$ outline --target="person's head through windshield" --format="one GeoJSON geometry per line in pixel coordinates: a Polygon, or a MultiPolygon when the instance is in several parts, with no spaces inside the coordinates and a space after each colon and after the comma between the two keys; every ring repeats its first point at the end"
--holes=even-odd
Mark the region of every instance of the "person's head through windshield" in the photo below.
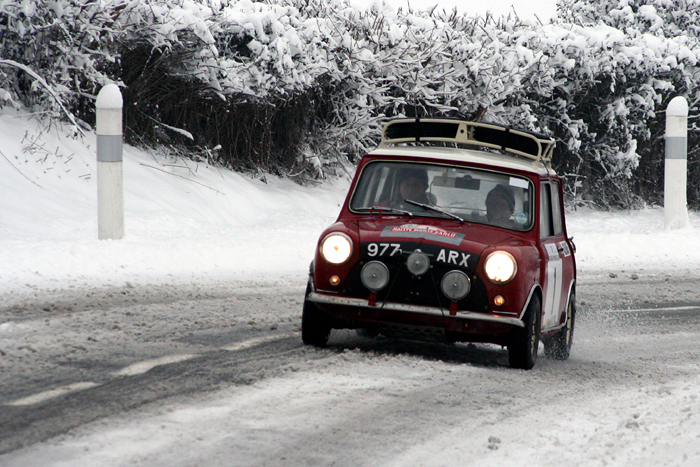
{"type": "Polygon", "coordinates": [[[514,212],[515,202],[515,198],[512,190],[505,185],[499,184],[488,193],[485,203],[487,210],[487,218],[490,223],[502,225],[510,222],[510,218],[514,212]]]}
{"type": "Polygon", "coordinates": [[[427,204],[429,204],[429,199],[426,192],[429,186],[427,172],[421,168],[405,168],[398,173],[399,193],[400,197],[399,202],[403,202],[407,199],[416,202],[427,204]]]}

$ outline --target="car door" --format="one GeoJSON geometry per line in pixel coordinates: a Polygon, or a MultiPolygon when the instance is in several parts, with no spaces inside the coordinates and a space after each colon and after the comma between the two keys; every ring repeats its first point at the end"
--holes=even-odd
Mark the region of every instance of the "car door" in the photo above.
{"type": "Polygon", "coordinates": [[[559,324],[561,311],[565,308],[563,303],[567,298],[568,293],[563,293],[564,283],[564,268],[563,257],[571,254],[566,241],[563,224],[563,217],[561,209],[560,190],[558,181],[550,180],[541,182],[540,205],[540,253],[543,260],[542,276],[543,292],[543,305],[542,328],[545,329],[553,327],[559,324]]]}

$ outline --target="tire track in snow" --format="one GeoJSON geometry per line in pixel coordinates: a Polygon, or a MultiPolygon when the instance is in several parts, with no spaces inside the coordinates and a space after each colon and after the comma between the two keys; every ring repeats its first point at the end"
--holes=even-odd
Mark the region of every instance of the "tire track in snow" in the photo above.
{"type": "MultiPolygon", "coordinates": [[[[17,399],[6,402],[3,405],[18,407],[39,404],[71,393],[94,388],[103,384],[90,381],[84,381],[61,386],[17,399]]],[[[118,371],[111,373],[115,378],[124,377],[135,376],[144,374],[153,369],[162,366],[187,361],[204,355],[206,354],[183,354],[166,356],[154,359],[150,359],[134,363],[118,371]]],[[[266,343],[287,338],[293,337],[293,334],[278,335],[255,338],[220,347],[214,350],[233,352],[248,349],[266,343]]]]}

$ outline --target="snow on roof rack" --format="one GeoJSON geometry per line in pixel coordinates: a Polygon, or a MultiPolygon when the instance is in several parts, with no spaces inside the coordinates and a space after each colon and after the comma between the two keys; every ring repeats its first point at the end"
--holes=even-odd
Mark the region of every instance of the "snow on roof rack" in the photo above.
{"type": "Polygon", "coordinates": [[[550,164],[555,141],[549,137],[525,130],[515,129],[492,123],[472,122],[443,118],[408,118],[404,119],[394,119],[384,123],[380,147],[404,143],[427,142],[442,142],[482,146],[509,152],[538,161],[550,164]]]}

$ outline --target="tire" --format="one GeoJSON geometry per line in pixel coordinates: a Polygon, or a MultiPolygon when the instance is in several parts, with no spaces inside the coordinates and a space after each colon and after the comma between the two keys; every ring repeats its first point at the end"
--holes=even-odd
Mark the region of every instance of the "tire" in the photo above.
{"type": "Polygon", "coordinates": [[[532,297],[526,311],[525,322],[525,327],[517,329],[507,347],[508,351],[509,365],[513,368],[529,370],[533,368],[536,362],[539,343],[541,312],[541,301],[538,295],[534,294],[532,297]]]}
{"type": "MultiPolygon", "coordinates": [[[[332,327],[330,317],[325,313],[319,309],[317,305],[305,298],[303,306],[302,319],[302,340],[305,345],[312,345],[320,347],[324,347],[328,341],[332,327]]],[[[311,288],[311,284],[308,285],[306,294],[307,298],[311,288]]]]}
{"type": "Polygon", "coordinates": [[[575,298],[575,294],[572,293],[567,306],[567,314],[565,326],[556,334],[544,341],[545,349],[545,355],[549,358],[560,360],[565,360],[569,358],[573,340],[575,325],[576,309],[575,298]]]}

